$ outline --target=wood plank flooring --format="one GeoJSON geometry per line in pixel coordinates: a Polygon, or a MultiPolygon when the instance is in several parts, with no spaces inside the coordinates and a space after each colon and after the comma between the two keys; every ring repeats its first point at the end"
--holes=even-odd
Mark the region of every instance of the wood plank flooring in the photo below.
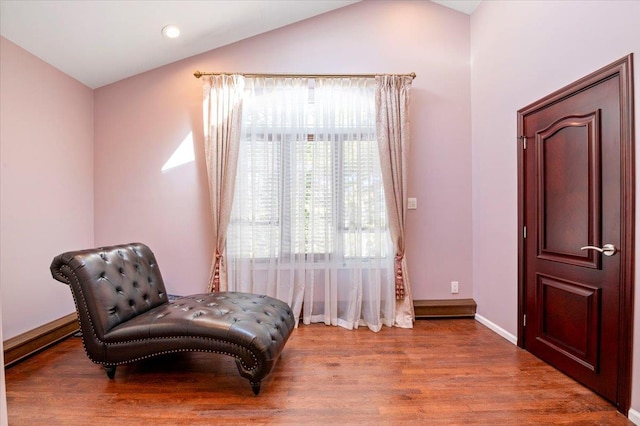
{"type": "Polygon", "coordinates": [[[412,330],[385,328],[377,334],[363,328],[353,331],[321,325],[301,326],[295,330],[274,370],[263,382],[260,396],[254,396],[247,380],[239,377],[233,358],[211,354],[193,353],[173,355],[119,367],[114,380],[108,380],[102,368],[90,362],[86,356],[79,338],[70,338],[6,370],[9,425],[163,425],[226,424],[399,425],[408,424],[431,425],[518,425],[537,424],[632,425],[611,404],[528,353],[518,348],[472,319],[448,319],[444,320],[418,320],[412,330]]]}

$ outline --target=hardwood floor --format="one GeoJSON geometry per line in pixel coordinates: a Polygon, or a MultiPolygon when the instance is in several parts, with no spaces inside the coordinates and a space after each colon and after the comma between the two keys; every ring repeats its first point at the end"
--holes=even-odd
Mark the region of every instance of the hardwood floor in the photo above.
{"type": "Polygon", "coordinates": [[[70,338],[6,370],[9,425],[102,425],[125,424],[135,425],[226,424],[309,424],[328,425],[363,424],[390,425],[413,424],[515,425],[538,424],[632,425],[606,401],[528,353],[518,348],[472,319],[443,320],[418,320],[412,330],[386,328],[377,334],[365,329],[353,331],[321,325],[301,326],[295,330],[274,370],[263,382],[260,396],[254,396],[247,380],[238,375],[233,358],[211,354],[193,353],[173,355],[119,367],[114,380],[108,380],[102,368],[88,361],[79,338],[70,338]]]}

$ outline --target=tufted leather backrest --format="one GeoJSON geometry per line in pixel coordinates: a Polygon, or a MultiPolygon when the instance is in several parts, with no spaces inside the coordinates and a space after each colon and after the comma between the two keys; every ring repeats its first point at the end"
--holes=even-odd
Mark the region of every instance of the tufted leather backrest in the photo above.
{"type": "Polygon", "coordinates": [[[101,341],[105,334],[114,327],[140,314],[169,301],[164,284],[153,252],[145,245],[141,243],[127,244],[93,249],[67,252],[57,256],[53,259],[50,269],[55,279],[70,285],[77,307],[83,333],[90,332],[101,341]],[[91,330],[84,330],[87,326],[91,330]]]}

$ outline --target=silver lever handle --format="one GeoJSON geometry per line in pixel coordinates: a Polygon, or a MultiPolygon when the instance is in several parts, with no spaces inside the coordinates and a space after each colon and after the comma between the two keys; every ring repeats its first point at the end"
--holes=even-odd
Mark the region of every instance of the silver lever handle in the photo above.
{"type": "Polygon", "coordinates": [[[601,248],[594,246],[589,246],[581,247],[581,250],[589,250],[587,249],[595,250],[607,256],[613,256],[617,251],[616,247],[612,244],[606,244],[601,248]]]}

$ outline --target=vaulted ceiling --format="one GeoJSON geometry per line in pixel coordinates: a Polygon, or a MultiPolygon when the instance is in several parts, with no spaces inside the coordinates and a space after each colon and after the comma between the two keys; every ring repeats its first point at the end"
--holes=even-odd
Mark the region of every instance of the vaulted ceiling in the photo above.
{"type": "MultiPolygon", "coordinates": [[[[0,34],[48,63],[92,88],[97,88],[154,68],[327,12],[356,3],[361,0],[308,0],[302,1],[280,0],[218,0],[214,1],[186,0],[111,1],[103,0],[86,1],[68,0],[0,0],[0,34]],[[171,24],[177,25],[182,32],[178,39],[166,39],[161,34],[162,27],[171,24]]],[[[433,0],[443,5],[470,14],[478,4],[480,0],[433,0]]]]}

